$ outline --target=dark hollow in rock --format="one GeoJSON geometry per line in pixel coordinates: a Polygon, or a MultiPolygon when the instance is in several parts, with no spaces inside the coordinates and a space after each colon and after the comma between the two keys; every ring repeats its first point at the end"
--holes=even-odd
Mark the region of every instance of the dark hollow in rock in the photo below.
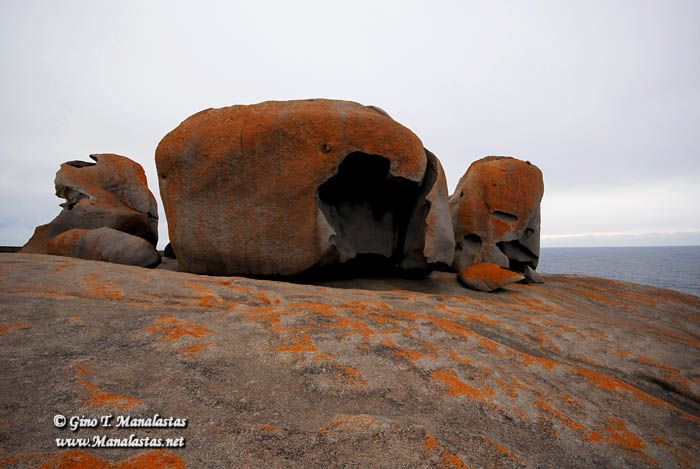
{"type": "Polygon", "coordinates": [[[400,178],[392,177],[389,172],[390,161],[378,155],[372,155],[356,152],[347,156],[340,166],[337,174],[321,185],[318,192],[319,198],[319,205],[328,222],[336,233],[331,240],[331,247],[318,265],[345,263],[351,259],[357,259],[352,271],[363,271],[362,264],[366,262],[370,273],[385,264],[384,270],[397,265],[403,259],[406,230],[412,210],[420,191],[419,185],[415,182],[400,178]]]}
{"type": "Polygon", "coordinates": [[[165,247],[163,252],[163,256],[165,257],[172,258],[176,258],[176,255],[172,246],[172,243],[168,243],[165,247]]]}

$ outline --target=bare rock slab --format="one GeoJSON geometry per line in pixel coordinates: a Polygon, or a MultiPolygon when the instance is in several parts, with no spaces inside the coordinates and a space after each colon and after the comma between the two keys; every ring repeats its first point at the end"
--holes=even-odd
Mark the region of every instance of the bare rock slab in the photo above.
{"type": "Polygon", "coordinates": [[[667,290],[590,277],[547,275],[545,285],[534,287],[518,283],[494,294],[463,289],[451,273],[435,272],[425,279],[356,279],[308,285],[234,277],[214,277],[36,254],[0,254],[0,453],[0,464],[24,467],[105,467],[109,465],[163,467],[431,467],[451,464],[457,467],[694,467],[700,459],[700,381],[700,298],[667,290]],[[175,449],[124,448],[56,450],[55,439],[77,434],[52,426],[55,414],[96,416],[110,414],[149,417],[156,415],[188,418],[187,429],[82,429],[78,435],[186,437],[187,447],[175,449]]]}

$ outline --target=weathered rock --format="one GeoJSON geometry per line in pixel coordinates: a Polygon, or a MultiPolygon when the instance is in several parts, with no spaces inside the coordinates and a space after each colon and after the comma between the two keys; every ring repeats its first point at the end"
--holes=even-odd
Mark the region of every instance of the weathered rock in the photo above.
{"type": "Polygon", "coordinates": [[[161,261],[161,257],[157,250],[144,239],[110,228],[104,227],[90,230],[80,229],[72,229],[64,232],[54,237],[47,243],[47,254],[57,255],[129,265],[145,267],[157,267],[161,261]]]}
{"type": "Polygon", "coordinates": [[[462,284],[469,288],[480,291],[486,292],[490,292],[511,284],[525,279],[525,276],[501,267],[499,265],[490,263],[478,263],[459,270],[458,274],[458,278],[462,284]]]}
{"type": "Polygon", "coordinates": [[[40,255],[0,253],[0,466],[50,467],[326,467],[549,467],[695,467],[700,459],[700,346],[700,298],[673,291],[589,277],[549,275],[540,289],[516,283],[497,296],[462,288],[451,273],[435,272],[423,280],[380,278],[334,281],[318,286],[231,277],[213,277],[40,255]],[[123,416],[187,418],[187,428],[84,428],[77,432],[55,428],[50,420],[57,415],[123,416]],[[55,438],[126,438],[133,433],[136,438],[185,438],[186,447],[155,450],[144,448],[56,449],[55,438]]]}
{"type": "Polygon", "coordinates": [[[139,164],[126,157],[113,154],[96,154],[89,157],[96,162],[72,161],[63,163],[56,174],[55,183],[56,195],[67,201],[60,205],[64,208],[57,217],[48,224],[37,227],[32,237],[21,250],[26,253],[46,253],[49,240],[61,233],[74,228],[91,229],[105,227],[113,228],[142,238],[155,246],[158,238],[157,224],[158,218],[156,201],[147,186],[145,172],[139,164]]]}
{"type": "Polygon", "coordinates": [[[542,276],[528,265],[525,265],[523,273],[524,277],[523,283],[532,284],[543,284],[544,280],[542,276]]]}
{"type": "Polygon", "coordinates": [[[345,101],[304,100],[210,109],[194,114],[162,139],[155,153],[160,186],[170,237],[181,271],[220,275],[226,274],[291,275],[345,264],[345,268],[382,268],[429,269],[437,263],[451,264],[453,253],[450,219],[446,203],[446,183],[438,159],[425,150],[419,138],[380,109],[345,101]]]}
{"type": "Polygon", "coordinates": [[[486,262],[493,263],[522,273],[525,266],[537,267],[540,249],[540,204],[544,188],[541,170],[530,163],[510,157],[489,156],[471,164],[467,172],[460,180],[449,202],[456,243],[453,267],[458,270],[475,263],[486,262]]]}

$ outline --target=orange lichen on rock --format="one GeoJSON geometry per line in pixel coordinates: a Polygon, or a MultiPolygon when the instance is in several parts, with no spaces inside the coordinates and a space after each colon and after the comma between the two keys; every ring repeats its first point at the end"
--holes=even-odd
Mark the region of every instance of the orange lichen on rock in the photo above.
{"type": "Polygon", "coordinates": [[[388,259],[395,254],[398,266],[408,259],[410,267],[451,262],[454,246],[447,205],[447,190],[444,175],[437,159],[426,151],[418,137],[406,127],[374,108],[347,101],[314,99],[293,101],[275,101],[205,110],[192,115],[162,139],[155,153],[162,198],[180,271],[214,275],[294,275],[318,266],[339,265],[362,254],[376,254],[388,259]],[[419,233],[420,246],[402,246],[407,225],[391,221],[404,211],[413,222],[410,226],[419,233]],[[378,187],[392,195],[376,201],[366,187],[378,187]],[[356,204],[354,210],[346,211],[344,206],[358,194],[369,204],[356,204]],[[371,216],[373,204],[386,207],[380,223],[371,216]],[[380,233],[369,242],[363,232],[380,233]],[[347,181],[352,181],[352,189],[345,188],[347,181]]]}
{"type": "Polygon", "coordinates": [[[558,363],[554,361],[547,358],[534,356],[523,352],[516,353],[518,359],[528,366],[537,364],[546,369],[552,369],[558,365],[558,363]]]}
{"type": "Polygon", "coordinates": [[[449,203],[456,243],[453,267],[458,270],[475,263],[488,262],[508,267],[510,259],[534,269],[537,265],[539,256],[540,206],[544,188],[541,170],[529,162],[510,157],[489,156],[473,162],[458,183],[449,203]]]}
{"type": "Polygon", "coordinates": [[[185,284],[194,290],[199,296],[198,303],[199,306],[206,307],[220,306],[224,303],[221,297],[209,287],[199,282],[189,281],[191,282],[185,282],[185,284]]]}
{"type": "Polygon", "coordinates": [[[570,417],[564,413],[552,407],[547,403],[543,401],[537,401],[535,404],[549,413],[557,417],[572,429],[582,431],[587,431],[587,428],[570,417]]]}
{"type": "Polygon", "coordinates": [[[194,343],[181,350],[181,353],[186,354],[196,354],[204,350],[207,346],[211,345],[211,343],[194,343]]]}
{"type": "Polygon", "coordinates": [[[167,451],[157,450],[144,453],[125,460],[114,462],[100,458],[84,450],[68,450],[38,456],[33,455],[23,458],[19,457],[17,464],[25,462],[29,463],[36,462],[40,464],[41,469],[157,469],[185,469],[184,460],[167,451]]]}
{"type": "Polygon", "coordinates": [[[681,449],[674,446],[668,441],[658,436],[651,437],[655,442],[668,448],[673,455],[676,459],[680,467],[688,467],[686,468],[694,467],[693,465],[697,459],[695,456],[681,449]]]}
{"type": "Polygon", "coordinates": [[[613,417],[607,417],[609,424],[605,427],[608,434],[606,440],[610,443],[615,444],[624,448],[634,450],[643,450],[646,446],[643,440],[627,429],[625,422],[621,419],[613,417]]]}
{"type": "Polygon", "coordinates": [[[367,381],[360,371],[352,367],[344,365],[336,364],[335,363],[334,368],[343,374],[344,379],[352,384],[361,385],[366,385],[367,381]]]}
{"type": "Polygon", "coordinates": [[[675,375],[680,374],[680,370],[672,367],[662,362],[643,355],[637,355],[636,358],[642,363],[646,365],[653,366],[661,369],[671,374],[675,375]]]}
{"type": "Polygon", "coordinates": [[[106,406],[108,407],[112,406],[124,409],[129,409],[137,406],[145,402],[138,398],[112,393],[85,379],[86,376],[93,375],[87,365],[81,364],[75,364],[74,368],[78,376],[77,380],[84,388],[89,395],[87,402],[87,406],[98,407],[106,406]]]}
{"type": "Polygon", "coordinates": [[[382,345],[386,347],[391,349],[396,356],[408,359],[411,363],[415,364],[419,360],[423,358],[437,359],[437,355],[433,353],[426,353],[402,347],[392,340],[388,338],[383,338],[380,343],[382,345]]]}
{"type": "Polygon", "coordinates": [[[447,469],[466,469],[467,467],[459,456],[446,449],[436,438],[429,434],[426,434],[424,441],[425,446],[431,451],[439,454],[439,458],[437,467],[447,469]]]}
{"type": "Polygon", "coordinates": [[[0,334],[4,334],[14,330],[19,330],[28,329],[32,327],[31,323],[23,321],[12,323],[5,325],[0,325],[0,334]]]}
{"type": "Polygon", "coordinates": [[[522,459],[516,455],[510,450],[508,448],[487,436],[482,436],[483,440],[492,447],[512,461],[517,462],[522,462],[522,459]]]}
{"type": "Polygon", "coordinates": [[[85,279],[88,283],[89,290],[98,298],[119,299],[124,299],[124,294],[116,286],[109,282],[104,282],[102,278],[99,274],[90,274],[85,277],[85,279]]]}
{"type": "Polygon", "coordinates": [[[374,431],[379,430],[389,425],[384,423],[379,419],[371,415],[363,414],[336,414],[331,421],[331,426],[338,430],[349,430],[374,431]]]}
{"type": "Polygon", "coordinates": [[[448,395],[454,396],[465,395],[474,398],[487,399],[495,393],[491,388],[484,387],[482,391],[471,386],[459,379],[453,370],[442,370],[437,370],[431,373],[431,378],[444,384],[447,388],[448,395]]]}
{"type": "Polygon", "coordinates": [[[155,247],[158,237],[157,227],[158,217],[156,201],[147,186],[143,168],[137,163],[126,157],[112,154],[89,155],[95,162],[70,161],[62,164],[54,180],[56,195],[66,200],[61,205],[63,209],[56,218],[46,225],[37,226],[30,240],[26,243],[21,252],[47,254],[49,241],[68,230],[76,228],[89,230],[107,227],[145,239],[155,247]]]}
{"type": "Polygon", "coordinates": [[[198,324],[184,320],[169,315],[167,316],[161,316],[155,319],[153,323],[146,329],[149,332],[161,334],[163,340],[176,340],[186,336],[197,338],[201,338],[210,334],[210,330],[198,324]]]}
{"type": "Polygon", "coordinates": [[[261,424],[257,425],[257,429],[258,429],[265,432],[274,432],[280,430],[280,426],[279,425],[271,424],[261,424]]]}
{"type": "Polygon", "coordinates": [[[669,403],[647,393],[638,388],[631,385],[614,377],[587,369],[582,367],[570,367],[575,373],[587,378],[593,385],[606,390],[615,392],[626,391],[645,402],[669,409],[679,414],[685,419],[700,423],[700,418],[692,414],[683,411],[669,403]]]}

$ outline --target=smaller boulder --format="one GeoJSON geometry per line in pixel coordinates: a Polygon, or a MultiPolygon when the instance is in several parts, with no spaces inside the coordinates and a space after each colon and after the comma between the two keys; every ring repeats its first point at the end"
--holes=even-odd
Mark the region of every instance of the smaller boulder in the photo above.
{"type": "Polygon", "coordinates": [[[477,263],[458,271],[458,278],[461,283],[468,288],[480,291],[490,292],[508,285],[525,279],[524,275],[509,270],[492,263],[477,263]]]}
{"type": "Polygon", "coordinates": [[[110,228],[103,227],[95,229],[70,229],[51,239],[47,245],[48,254],[79,258],[152,268],[158,266],[161,262],[161,257],[152,244],[142,238],[110,228]]]}

